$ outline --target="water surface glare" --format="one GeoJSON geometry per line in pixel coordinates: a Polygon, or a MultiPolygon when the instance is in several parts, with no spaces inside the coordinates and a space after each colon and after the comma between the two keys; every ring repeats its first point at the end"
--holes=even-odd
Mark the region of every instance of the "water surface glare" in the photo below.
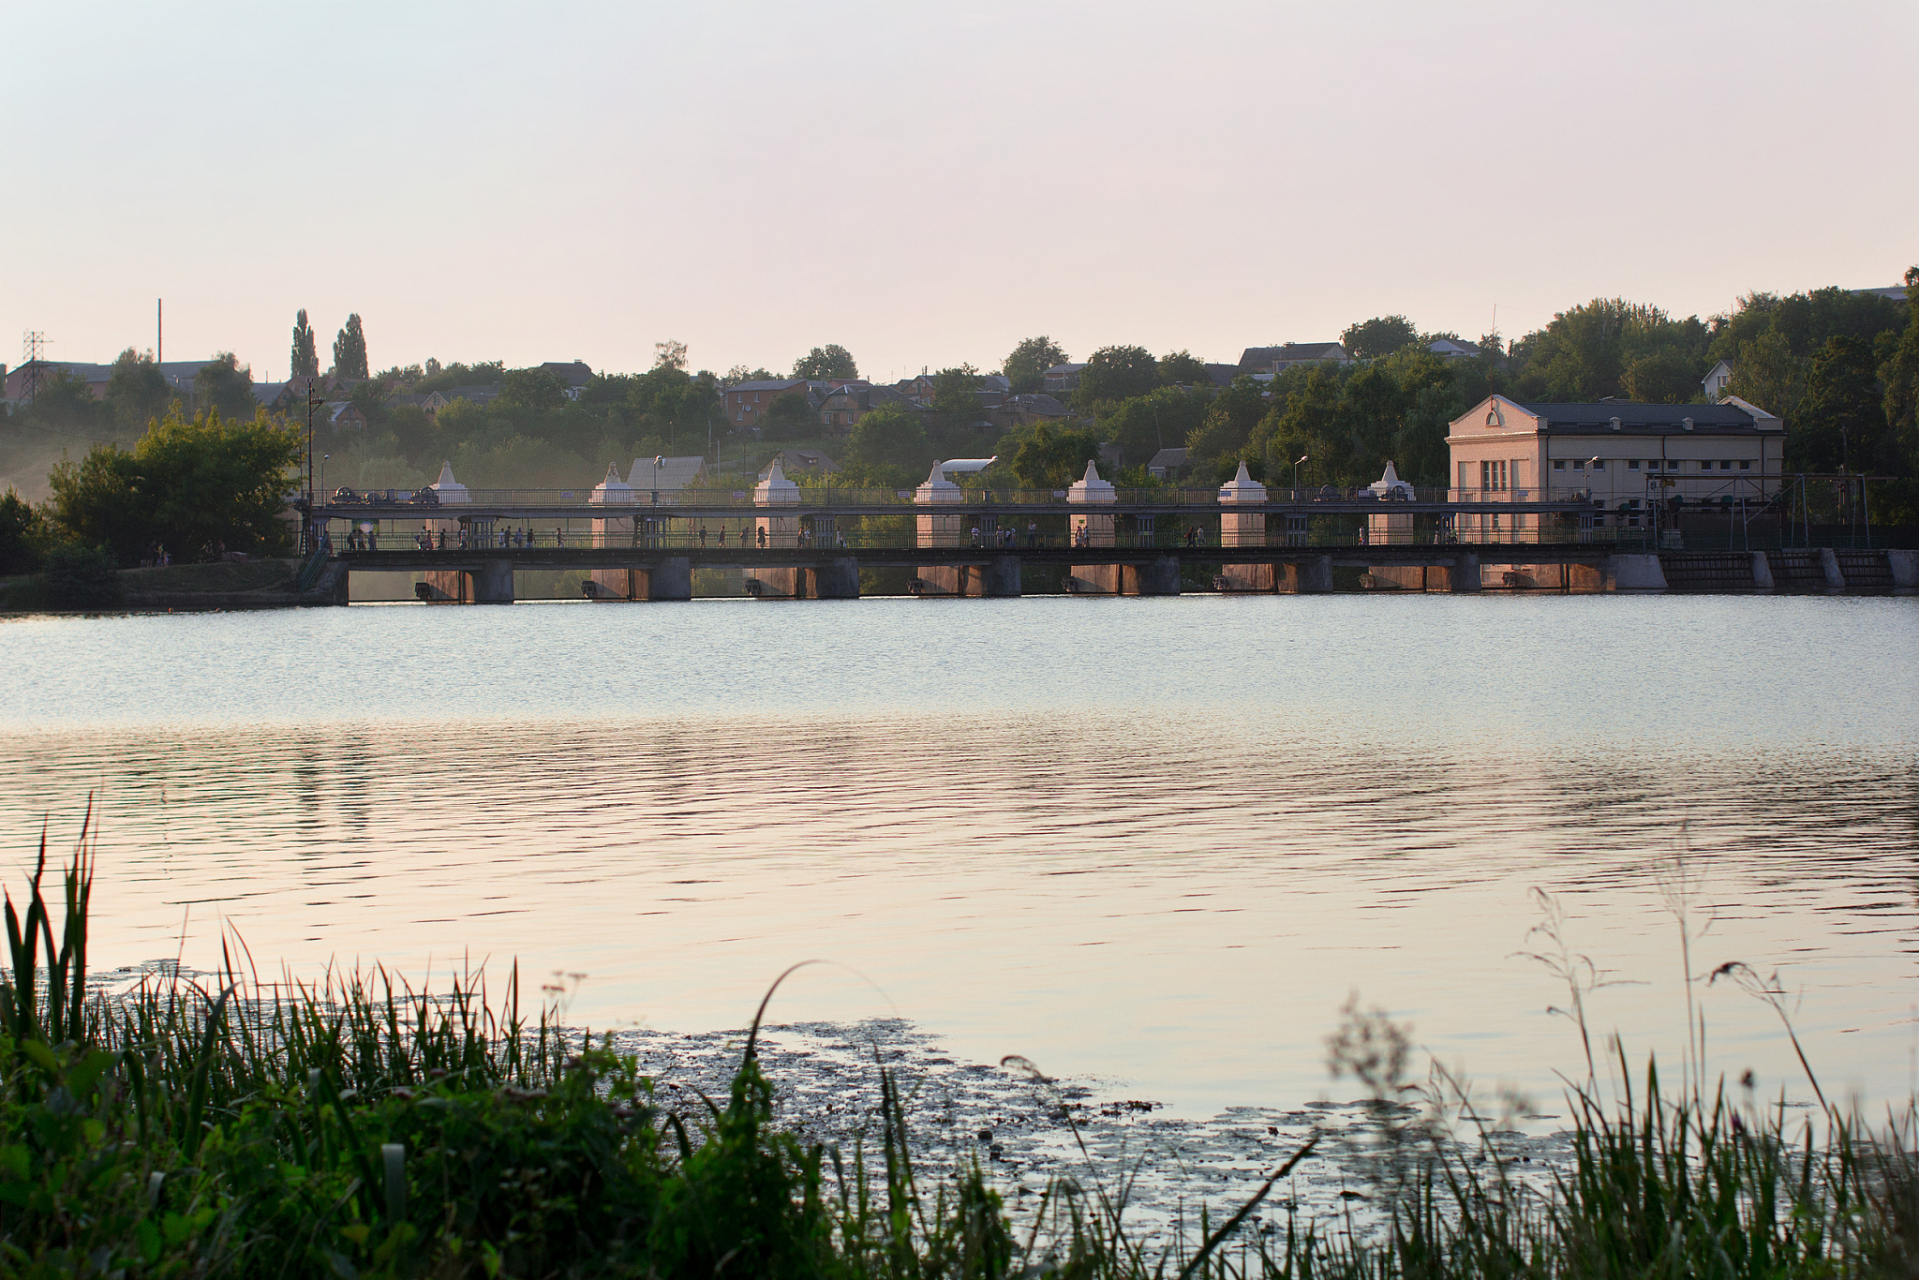
{"type": "MultiPolygon", "coordinates": [[[[1548,1103],[1580,1061],[1572,1028],[1548,1012],[1567,992],[1526,952],[1534,886],[1561,897],[1573,946],[1607,972],[1590,1005],[1597,1026],[1677,1057],[1685,1014],[1678,934],[1655,870],[1685,834],[1697,872],[1695,971],[1741,959],[1803,994],[1796,1018],[1830,1090],[1883,1099],[1913,1087],[1919,1005],[1919,599],[1335,596],[390,607],[245,614],[26,619],[0,623],[0,813],[14,885],[49,814],[56,847],[72,838],[91,789],[104,813],[93,960],[97,968],[175,955],[209,966],[229,925],[266,969],[379,959],[414,977],[472,958],[571,978],[573,1021],[689,1028],[739,1026],[781,968],[814,957],[775,1003],[781,1020],[905,1016],[980,1061],[1012,1053],[1193,1112],[1352,1094],[1325,1078],[1322,1043],[1352,991],[1414,1023],[1419,1044],[1485,1082],[1512,1081],[1548,1103]]],[[[1716,1069],[1803,1095],[1772,1013],[1724,983],[1700,990],[1716,1069]]]]}

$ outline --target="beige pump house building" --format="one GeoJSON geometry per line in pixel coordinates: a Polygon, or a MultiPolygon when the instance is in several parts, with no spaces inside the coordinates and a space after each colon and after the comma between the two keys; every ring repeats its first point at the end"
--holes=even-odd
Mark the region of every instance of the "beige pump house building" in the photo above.
{"type": "MultiPolygon", "coordinates": [[[[1523,403],[1495,394],[1450,423],[1448,438],[1454,501],[1592,500],[1595,527],[1644,527],[1654,520],[1654,510],[1733,515],[1764,503],[1780,490],[1785,432],[1780,418],[1733,396],[1714,404],[1523,403]]],[[[1459,515],[1458,531],[1498,539],[1535,534],[1537,516],[1459,515]]]]}

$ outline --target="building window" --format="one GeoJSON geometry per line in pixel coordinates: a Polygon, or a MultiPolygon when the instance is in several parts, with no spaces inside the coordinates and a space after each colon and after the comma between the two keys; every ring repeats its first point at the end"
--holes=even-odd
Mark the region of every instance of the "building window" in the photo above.
{"type": "Polygon", "coordinates": [[[1565,460],[1561,459],[1555,460],[1553,465],[1555,470],[1563,471],[1566,465],[1565,460]]]}
{"type": "Polygon", "coordinates": [[[1750,460],[1740,460],[1739,467],[1741,471],[1750,470],[1752,465],[1750,460]]]}
{"type": "Polygon", "coordinates": [[[1724,471],[1728,471],[1732,469],[1732,464],[1731,460],[1722,460],[1720,464],[1720,470],[1724,471]]]}
{"type": "Polygon", "coordinates": [[[1641,460],[1634,459],[1627,462],[1629,470],[1639,470],[1641,466],[1641,460]]]}
{"type": "Polygon", "coordinates": [[[1592,469],[1596,471],[1602,471],[1606,469],[1606,464],[1604,459],[1595,459],[1592,465],[1592,469]]]}
{"type": "Polygon", "coordinates": [[[1585,468],[1585,462],[1582,460],[1574,460],[1572,463],[1572,470],[1577,471],[1583,471],[1585,468]]]}

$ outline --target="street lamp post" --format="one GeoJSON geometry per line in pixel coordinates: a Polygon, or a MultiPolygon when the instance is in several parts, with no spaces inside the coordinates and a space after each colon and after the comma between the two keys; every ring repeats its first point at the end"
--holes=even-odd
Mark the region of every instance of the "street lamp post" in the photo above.
{"type": "Polygon", "coordinates": [[[317,497],[314,482],[313,432],[313,411],[322,401],[315,393],[314,380],[309,376],[306,381],[307,469],[306,479],[307,507],[305,524],[307,545],[304,550],[311,551],[315,541],[312,530],[315,501],[317,497]]]}
{"type": "Polygon", "coordinates": [[[1309,455],[1302,455],[1293,463],[1294,473],[1294,500],[1298,501],[1298,472],[1300,465],[1309,460],[1309,455]]]}

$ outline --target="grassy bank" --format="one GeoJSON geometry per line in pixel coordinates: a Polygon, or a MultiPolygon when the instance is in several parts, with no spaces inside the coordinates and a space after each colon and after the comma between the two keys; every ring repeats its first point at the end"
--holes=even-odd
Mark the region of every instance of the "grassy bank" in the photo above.
{"type": "MultiPolygon", "coordinates": [[[[54,885],[41,867],[21,900],[6,902],[11,967],[0,987],[0,1272],[10,1276],[1090,1276],[1582,1277],[1587,1276],[1909,1276],[1919,1273],[1919,1197],[1909,1120],[1868,1130],[1828,1108],[1808,1124],[1692,1086],[1671,1097],[1651,1067],[1603,1094],[1592,1074],[1573,1094],[1576,1162],[1547,1195],[1529,1194],[1486,1145],[1404,1117],[1404,1044],[1385,1020],[1354,1015],[1334,1044],[1334,1058],[1378,1099],[1378,1231],[1345,1233],[1298,1220],[1277,1234],[1242,1232],[1265,1192],[1151,1251],[1130,1234],[1121,1193],[1056,1180],[1037,1208],[1013,1214],[978,1167],[932,1182],[912,1166],[906,1108],[886,1071],[869,1138],[851,1149],[803,1142],[771,1124],[773,1091],[748,1036],[728,1093],[686,1106],[662,1100],[631,1059],[569,1043],[546,1016],[522,1014],[517,974],[493,1002],[479,976],[429,996],[377,970],[308,987],[262,981],[243,951],[211,985],[160,973],[111,1003],[87,988],[87,925],[93,875],[84,847],[54,885]]],[[[1464,1092],[1441,1080],[1428,1098],[1459,1117],[1464,1092]]],[[[1308,1142],[1275,1171],[1268,1190],[1314,1153],[1308,1142]]]]}

